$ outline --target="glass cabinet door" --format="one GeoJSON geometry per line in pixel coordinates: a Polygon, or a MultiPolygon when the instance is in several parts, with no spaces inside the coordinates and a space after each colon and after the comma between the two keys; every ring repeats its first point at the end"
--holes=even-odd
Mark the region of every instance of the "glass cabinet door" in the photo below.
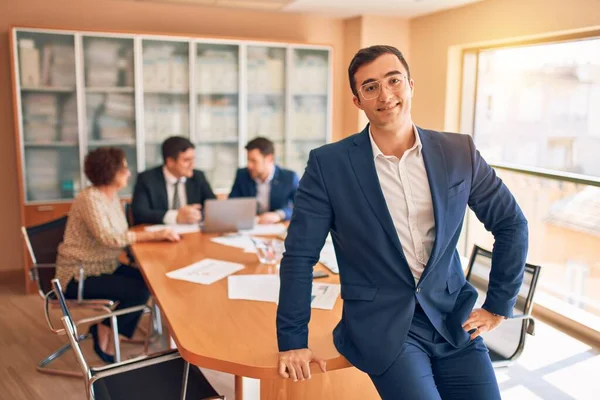
{"type": "Polygon", "coordinates": [[[194,141],[197,146],[196,151],[196,166],[205,172],[212,187],[216,190],[230,189],[238,166],[239,116],[239,45],[196,43],[195,89],[197,97],[196,103],[195,130],[194,141]]]}
{"type": "Polygon", "coordinates": [[[145,160],[146,169],[151,168],[162,164],[161,144],[167,137],[176,136],[190,137],[190,131],[189,60],[189,43],[185,42],[152,40],[142,40],[142,57],[143,67],[142,71],[143,83],[145,160]]]}
{"type": "Polygon", "coordinates": [[[258,46],[250,45],[247,49],[247,86],[248,90],[247,119],[247,140],[261,136],[274,141],[276,162],[283,166],[285,158],[284,146],[285,132],[285,87],[286,49],[280,47],[258,46]]]}
{"type": "Polygon", "coordinates": [[[289,152],[287,159],[287,166],[301,175],[306,165],[309,151],[326,143],[328,139],[329,87],[329,50],[292,48],[292,58],[290,86],[291,96],[289,152]]]}
{"type": "Polygon", "coordinates": [[[137,172],[137,164],[134,87],[134,42],[132,38],[124,38],[89,36],[83,36],[83,57],[88,151],[101,147],[110,146],[121,148],[125,151],[127,159],[132,175],[127,188],[120,192],[121,195],[131,195],[137,172]]]}
{"type": "Polygon", "coordinates": [[[26,31],[19,29],[16,33],[16,43],[21,114],[25,185],[25,201],[42,201],[72,199],[81,188],[80,175],[76,82],[76,73],[74,35],[26,31]]]}

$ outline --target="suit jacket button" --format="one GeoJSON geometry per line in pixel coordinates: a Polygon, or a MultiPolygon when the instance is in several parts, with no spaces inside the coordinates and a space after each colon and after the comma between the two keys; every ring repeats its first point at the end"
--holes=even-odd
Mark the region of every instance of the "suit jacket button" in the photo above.
{"type": "Polygon", "coordinates": [[[419,287],[417,288],[416,289],[416,294],[419,294],[421,290],[421,288],[419,287]]]}

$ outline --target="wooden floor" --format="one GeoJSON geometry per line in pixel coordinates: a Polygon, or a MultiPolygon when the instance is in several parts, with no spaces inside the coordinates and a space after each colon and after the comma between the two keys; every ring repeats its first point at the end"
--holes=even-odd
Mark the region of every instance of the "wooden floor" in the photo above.
{"type": "MultiPolygon", "coordinates": [[[[85,400],[83,380],[42,374],[36,371],[35,366],[39,361],[64,343],[65,338],[51,334],[43,317],[42,300],[36,295],[23,295],[22,285],[3,282],[0,278],[0,400],[85,400]]],[[[536,336],[529,338],[523,355],[513,367],[496,370],[503,399],[509,400],[538,399],[569,400],[599,399],[600,382],[597,378],[597,372],[600,368],[600,352],[537,320],[536,327],[536,336]]],[[[227,400],[234,400],[234,379],[231,375],[212,371],[202,370],[219,393],[226,395],[227,400]]],[[[72,353],[68,352],[56,363],[56,367],[76,369],[77,365],[72,353]]],[[[141,346],[123,343],[122,348],[125,357],[141,352],[141,346]]],[[[100,361],[91,349],[89,340],[83,347],[85,358],[92,363],[100,361]]],[[[164,337],[152,345],[158,350],[168,342],[164,337]]]]}
{"type": "MultiPolygon", "coordinates": [[[[85,399],[83,379],[49,375],[37,372],[36,366],[39,361],[67,342],[66,337],[52,334],[46,324],[43,312],[43,302],[38,295],[23,295],[22,285],[18,283],[0,282],[0,400],[80,400],[85,399]]],[[[213,371],[203,371],[218,392],[226,395],[228,400],[234,399],[233,376],[213,371]]],[[[70,350],[50,365],[56,368],[78,370],[77,362],[70,350]]],[[[85,358],[91,365],[103,365],[92,349],[90,340],[86,340],[82,346],[85,358]]],[[[125,343],[121,346],[124,359],[136,356],[143,350],[143,346],[125,343]]],[[[163,337],[152,344],[152,349],[159,351],[166,348],[167,339],[163,337]]],[[[93,313],[74,312],[74,318],[93,315],[93,313]]],[[[59,317],[61,312],[57,310],[54,314],[59,317]]],[[[61,324],[56,318],[56,325],[61,324]]]]}

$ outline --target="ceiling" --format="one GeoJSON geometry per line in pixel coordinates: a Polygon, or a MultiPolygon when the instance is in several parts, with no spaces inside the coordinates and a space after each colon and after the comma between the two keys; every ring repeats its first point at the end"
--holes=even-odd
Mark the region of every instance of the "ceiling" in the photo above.
{"type": "Polygon", "coordinates": [[[133,0],[141,2],[182,3],[203,6],[209,6],[244,9],[265,10],[284,12],[313,13],[331,17],[346,18],[362,15],[383,15],[410,18],[481,1],[483,0],[133,0]]]}

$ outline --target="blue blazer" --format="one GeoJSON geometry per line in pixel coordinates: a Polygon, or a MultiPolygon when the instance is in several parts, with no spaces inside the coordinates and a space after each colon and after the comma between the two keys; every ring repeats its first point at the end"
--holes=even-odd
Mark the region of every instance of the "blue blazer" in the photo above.
{"type": "MultiPolygon", "coordinates": [[[[295,172],[275,166],[275,172],[271,183],[270,200],[270,211],[283,210],[285,214],[285,220],[290,220],[294,206],[294,199],[299,184],[299,180],[298,176],[295,172]]],[[[256,183],[249,173],[247,168],[241,168],[237,171],[235,180],[228,198],[247,197],[256,197],[257,194],[256,183]]]]}
{"type": "Polygon", "coordinates": [[[295,200],[295,207],[285,243],[286,250],[280,268],[281,285],[277,317],[277,337],[280,351],[308,347],[308,325],[310,314],[312,271],[328,233],[331,232],[340,272],[341,296],[344,301],[342,319],[333,331],[334,343],[339,352],[358,368],[368,373],[378,375],[384,372],[399,355],[410,327],[417,299],[437,331],[453,346],[460,347],[467,344],[470,335],[460,327],[471,312],[477,297],[475,288],[466,281],[456,247],[467,205],[471,208],[495,238],[489,288],[483,308],[495,314],[510,316],[522,282],[528,244],[527,222],[511,193],[477,151],[470,136],[418,129],[433,202],[436,233],[431,256],[416,287],[378,181],[367,127],[360,133],[312,151],[295,200]]]}

